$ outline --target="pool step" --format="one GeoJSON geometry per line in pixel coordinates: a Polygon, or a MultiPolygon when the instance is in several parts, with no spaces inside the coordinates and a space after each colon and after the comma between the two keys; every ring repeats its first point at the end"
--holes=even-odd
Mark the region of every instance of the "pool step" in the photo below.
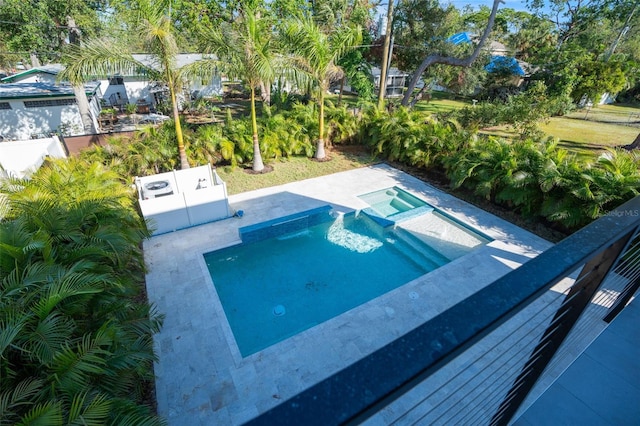
{"type": "Polygon", "coordinates": [[[388,236],[393,238],[393,247],[400,253],[425,270],[431,271],[444,265],[450,261],[450,260],[417,238],[406,231],[397,228],[388,236]]]}

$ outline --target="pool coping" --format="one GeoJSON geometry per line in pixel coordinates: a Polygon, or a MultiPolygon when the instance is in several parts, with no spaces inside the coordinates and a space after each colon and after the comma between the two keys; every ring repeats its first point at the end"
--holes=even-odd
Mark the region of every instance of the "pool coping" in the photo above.
{"type": "Polygon", "coordinates": [[[147,285],[149,299],[166,318],[163,329],[154,338],[159,360],[156,364],[156,389],[159,413],[167,418],[170,425],[241,424],[380,347],[488,284],[551,245],[538,237],[387,165],[384,164],[235,195],[228,197],[233,209],[245,211],[243,216],[154,237],[144,242],[145,258],[148,264],[147,285]],[[348,212],[368,207],[357,195],[395,185],[434,206],[442,213],[465,222],[468,227],[494,239],[483,247],[436,270],[339,316],[245,358],[241,357],[203,258],[204,253],[239,243],[239,228],[329,204],[338,211],[348,212]]]}

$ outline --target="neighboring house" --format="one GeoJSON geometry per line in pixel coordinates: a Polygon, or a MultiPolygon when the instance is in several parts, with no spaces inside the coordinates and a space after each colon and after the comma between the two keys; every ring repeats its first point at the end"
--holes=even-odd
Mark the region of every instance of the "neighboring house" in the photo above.
{"type": "MultiPolygon", "coordinates": [[[[409,74],[399,70],[394,67],[390,67],[387,74],[386,90],[385,97],[400,97],[404,95],[404,90],[409,74]]],[[[379,90],[380,84],[381,71],[379,67],[372,67],[372,72],[375,88],[379,90]]]]}
{"type": "Polygon", "coordinates": [[[59,64],[44,65],[46,66],[35,67],[0,79],[0,83],[43,83],[56,84],[57,74],[64,69],[63,65],[59,64]]]}
{"type": "MultiPolygon", "coordinates": [[[[520,86],[524,80],[524,77],[532,74],[532,67],[527,63],[509,55],[509,50],[505,44],[494,40],[489,42],[486,47],[489,51],[491,55],[490,62],[483,68],[490,73],[504,73],[504,75],[511,75],[511,85],[520,86]]],[[[471,43],[474,38],[474,36],[466,32],[462,32],[453,35],[447,39],[451,43],[457,45],[464,43],[471,43]]]]}
{"type": "MultiPolygon", "coordinates": [[[[147,104],[153,108],[160,103],[168,100],[168,90],[165,85],[152,80],[145,72],[126,75],[116,75],[105,78],[99,80],[102,93],[104,93],[104,103],[109,106],[120,107],[127,104],[147,104]]],[[[220,76],[216,76],[209,81],[187,82],[184,88],[189,97],[207,97],[222,96],[222,84],[220,76]]],[[[197,54],[178,54],[176,60],[176,67],[179,68],[203,59],[207,59],[207,55],[197,54]]],[[[134,54],[133,58],[151,68],[160,71],[161,67],[154,55],[140,54],[134,54]]]]}
{"type": "MultiPolygon", "coordinates": [[[[141,72],[128,75],[118,75],[96,78],[99,83],[102,102],[103,105],[122,108],[126,105],[139,103],[148,105],[152,108],[164,101],[168,101],[168,91],[165,85],[152,80],[146,73],[141,72]]],[[[57,74],[65,68],[60,64],[51,64],[46,66],[35,67],[0,79],[0,83],[43,83],[56,84],[57,74]]],[[[222,82],[220,76],[216,76],[206,82],[201,80],[186,83],[184,89],[188,97],[211,97],[222,96],[222,82]]],[[[178,54],[176,60],[176,66],[180,68],[186,65],[210,57],[200,54],[178,54]]],[[[160,71],[160,67],[155,56],[143,54],[134,54],[133,58],[149,67],[160,71]]]]}
{"type": "MultiPolygon", "coordinates": [[[[20,140],[37,138],[57,132],[67,135],[79,135],[84,133],[80,114],[72,87],[68,84],[60,84],[56,82],[58,73],[64,69],[61,64],[51,64],[26,70],[1,79],[0,83],[0,140],[20,140]]],[[[92,119],[96,128],[100,128],[97,119],[101,110],[101,105],[115,106],[121,108],[128,104],[136,104],[144,106],[147,112],[161,102],[168,100],[168,90],[164,84],[153,80],[143,72],[136,75],[123,76],[117,75],[108,77],[98,81],[85,84],[92,119]]],[[[217,76],[207,81],[185,82],[185,94],[178,94],[181,101],[193,97],[210,97],[222,95],[221,77],[217,76]]],[[[179,54],[177,58],[177,68],[207,58],[200,54],[179,54]]],[[[160,70],[153,55],[134,55],[134,59],[152,68],[160,70]]]]}
{"type": "MultiPolygon", "coordinates": [[[[37,82],[23,82],[19,83],[0,84],[0,137],[4,140],[20,140],[33,139],[47,136],[52,133],[59,132],[65,135],[77,135],[84,134],[83,125],[73,89],[70,85],[55,85],[51,83],[37,82]]],[[[95,82],[85,84],[85,89],[89,103],[91,116],[97,129],[97,118],[100,112],[100,101],[101,95],[99,84],[95,82]]]]}

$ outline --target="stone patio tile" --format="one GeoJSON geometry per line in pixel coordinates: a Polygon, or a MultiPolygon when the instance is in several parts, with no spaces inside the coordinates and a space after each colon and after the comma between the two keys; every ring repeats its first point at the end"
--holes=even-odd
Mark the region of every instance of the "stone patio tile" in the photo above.
{"type": "MultiPolygon", "coordinates": [[[[204,424],[236,425],[246,421],[375,350],[476,291],[548,247],[549,243],[535,236],[386,165],[380,165],[230,196],[230,203],[233,210],[244,209],[243,218],[232,218],[150,238],[144,244],[145,259],[149,268],[147,283],[149,299],[166,318],[164,328],[155,336],[159,359],[156,371],[158,412],[166,417],[170,426],[204,424]],[[238,228],[329,204],[340,211],[346,212],[368,207],[356,196],[393,186],[399,186],[491,237],[494,241],[475,251],[380,297],[248,357],[241,356],[203,259],[203,253],[239,243],[238,228]],[[419,298],[411,298],[414,291],[419,298]]],[[[372,422],[383,424],[402,411],[392,405],[372,422]]],[[[415,396],[408,394],[399,404],[409,406],[415,403],[415,396]]],[[[436,377],[430,383],[446,383],[446,377],[436,377]]]]}

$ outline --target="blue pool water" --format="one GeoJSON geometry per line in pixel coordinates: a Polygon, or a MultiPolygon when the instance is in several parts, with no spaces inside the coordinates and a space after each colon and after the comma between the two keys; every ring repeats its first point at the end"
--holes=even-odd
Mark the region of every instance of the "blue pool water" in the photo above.
{"type": "Polygon", "coordinates": [[[359,198],[368,203],[377,213],[383,217],[388,217],[420,207],[427,206],[428,204],[398,187],[392,187],[358,196],[359,198]]]}
{"type": "Polygon", "coordinates": [[[362,211],[382,226],[391,226],[403,221],[434,210],[431,205],[407,192],[398,187],[392,187],[361,195],[357,198],[359,198],[371,206],[362,211]]]}
{"type": "Polygon", "coordinates": [[[404,284],[448,262],[446,258],[408,233],[401,230],[384,229],[363,215],[332,218],[327,210],[308,217],[299,215],[285,219],[278,223],[267,223],[246,233],[254,241],[205,254],[206,263],[242,356],[247,356],[336,316],[404,284]],[[331,220],[292,231],[292,226],[303,221],[319,222],[318,217],[331,220]],[[269,238],[256,241],[255,236],[261,229],[268,234],[269,238]],[[273,237],[281,227],[286,233],[273,237]]]}

